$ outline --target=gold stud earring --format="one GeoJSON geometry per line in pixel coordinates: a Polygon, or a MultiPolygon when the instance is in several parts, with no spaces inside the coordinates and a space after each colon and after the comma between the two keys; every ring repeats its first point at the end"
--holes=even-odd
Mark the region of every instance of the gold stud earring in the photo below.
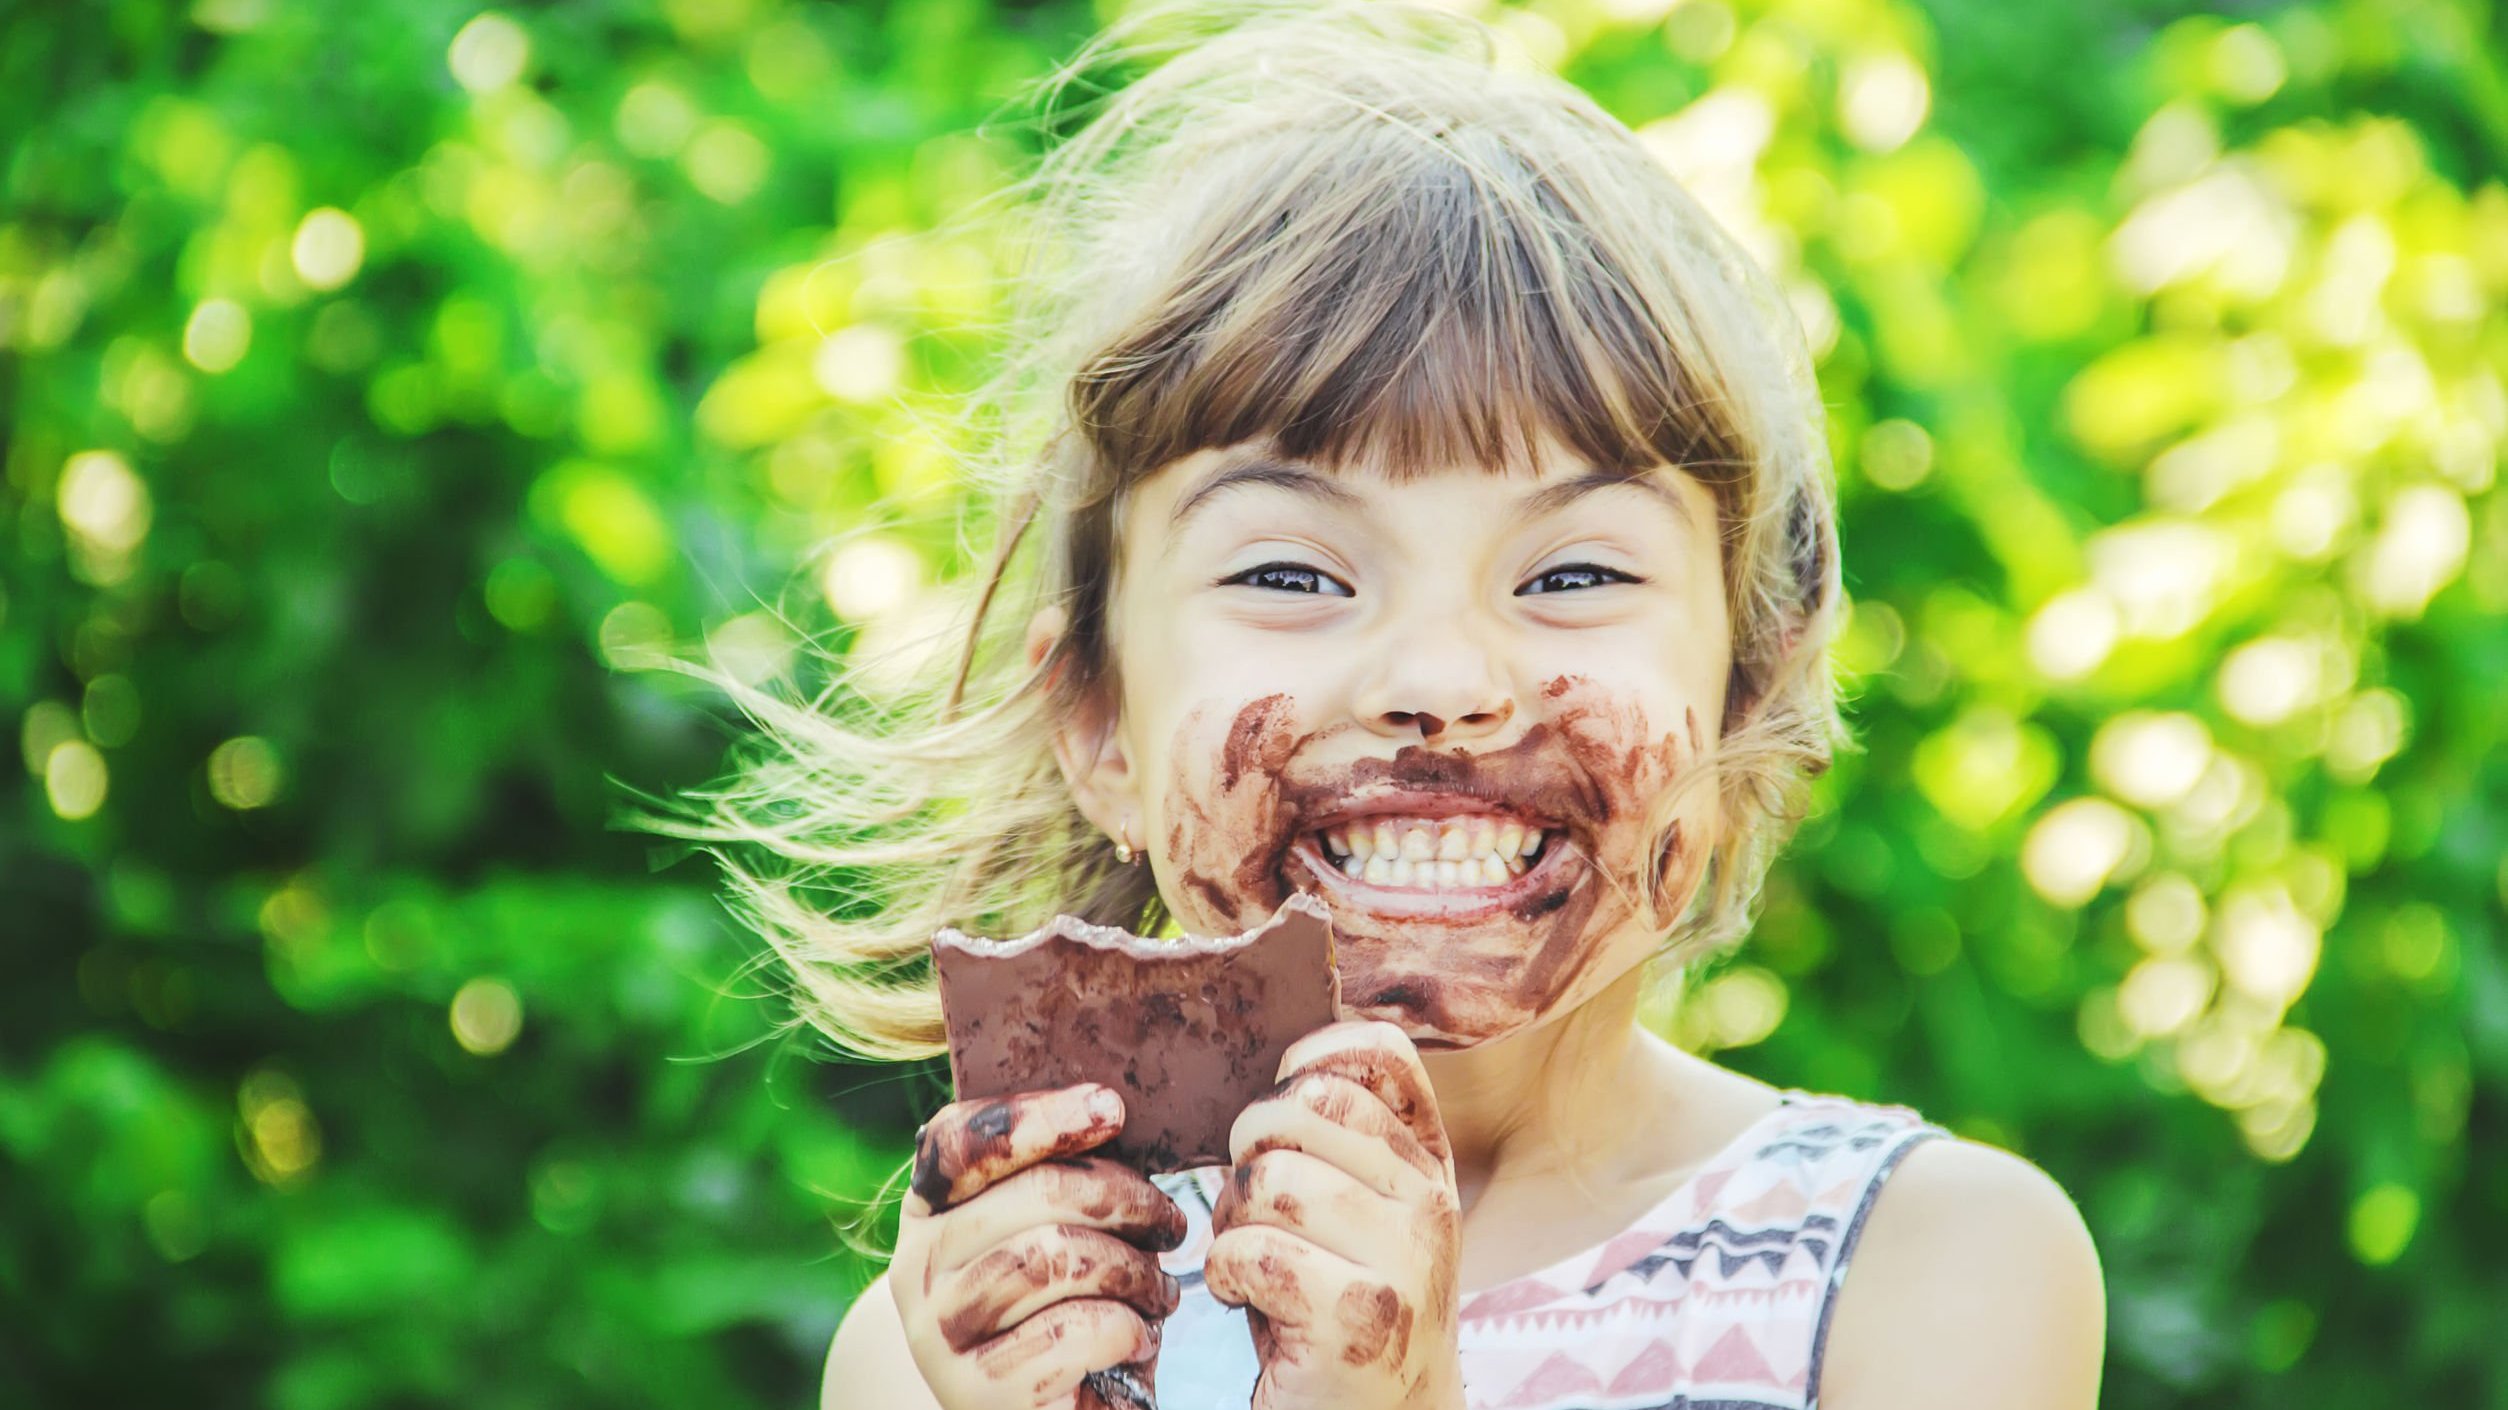
{"type": "Polygon", "coordinates": [[[1141,854],[1129,844],[1129,826],[1127,822],[1116,842],[1116,854],[1120,864],[1129,865],[1138,860],[1141,854]]]}

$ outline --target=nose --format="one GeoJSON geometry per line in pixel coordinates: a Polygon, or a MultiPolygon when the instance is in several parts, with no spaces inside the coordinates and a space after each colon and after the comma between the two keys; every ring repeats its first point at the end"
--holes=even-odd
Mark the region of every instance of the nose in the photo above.
{"type": "Polygon", "coordinates": [[[1426,614],[1413,614],[1394,640],[1376,650],[1376,662],[1353,703],[1361,719],[1372,731],[1397,738],[1415,736],[1424,742],[1450,742],[1480,738],[1504,728],[1515,712],[1515,704],[1489,651],[1474,639],[1468,627],[1448,620],[1433,626],[1421,620],[1426,614]]]}

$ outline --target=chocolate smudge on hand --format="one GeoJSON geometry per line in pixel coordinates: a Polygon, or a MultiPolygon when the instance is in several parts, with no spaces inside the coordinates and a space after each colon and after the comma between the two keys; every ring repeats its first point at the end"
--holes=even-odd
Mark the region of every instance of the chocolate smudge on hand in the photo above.
{"type": "Polygon", "coordinates": [[[1398,1366],[1407,1356],[1414,1319],[1413,1312],[1390,1287],[1379,1284],[1355,1283],[1346,1289],[1336,1304],[1336,1314],[1348,1339],[1341,1352],[1344,1363],[1361,1367],[1385,1359],[1398,1366]]]}
{"type": "Polygon", "coordinates": [[[959,1202],[952,1197],[959,1182],[985,1164],[1007,1158],[1014,1113],[1011,1100],[993,1100],[976,1108],[960,1119],[937,1118],[917,1132],[909,1189],[936,1214],[959,1202]]]}

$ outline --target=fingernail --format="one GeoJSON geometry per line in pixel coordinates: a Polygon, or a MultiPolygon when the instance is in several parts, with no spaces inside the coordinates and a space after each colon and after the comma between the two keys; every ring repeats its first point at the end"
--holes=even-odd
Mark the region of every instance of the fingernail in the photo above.
{"type": "Polygon", "coordinates": [[[1114,1121],[1121,1119],[1124,1110],[1120,1095],[1110,1088],[1100,1086],[1092,1089],[1085,1100],[1084,1108],[1090,1116],[1099,1120],[1114,1121]]]}

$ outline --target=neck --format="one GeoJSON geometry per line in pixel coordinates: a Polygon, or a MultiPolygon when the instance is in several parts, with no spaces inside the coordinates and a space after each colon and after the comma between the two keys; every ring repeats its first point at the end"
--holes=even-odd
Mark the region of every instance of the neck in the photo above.
{"type": "Polygon", "coordinates": [[[1635,1022],[1646,966],[1640,965],[1570,1013],[1534,1028],[1463,1050],[1421,1053],[1453,1150],[1460,1192],[1468,1208],[1480,1189],[1501,1179],[1556,1168],[1572,1159],[1588,1164],[1627,1134],[1626,1104],[1642,1090],[1642,1077],[1630,1069],[1646,1057],[1644,1046],[1635,1041],[1635,1022]],[[1553,1078],[1554,1067],[1562,1064],[1572,1069],[1553,1078]]]}

